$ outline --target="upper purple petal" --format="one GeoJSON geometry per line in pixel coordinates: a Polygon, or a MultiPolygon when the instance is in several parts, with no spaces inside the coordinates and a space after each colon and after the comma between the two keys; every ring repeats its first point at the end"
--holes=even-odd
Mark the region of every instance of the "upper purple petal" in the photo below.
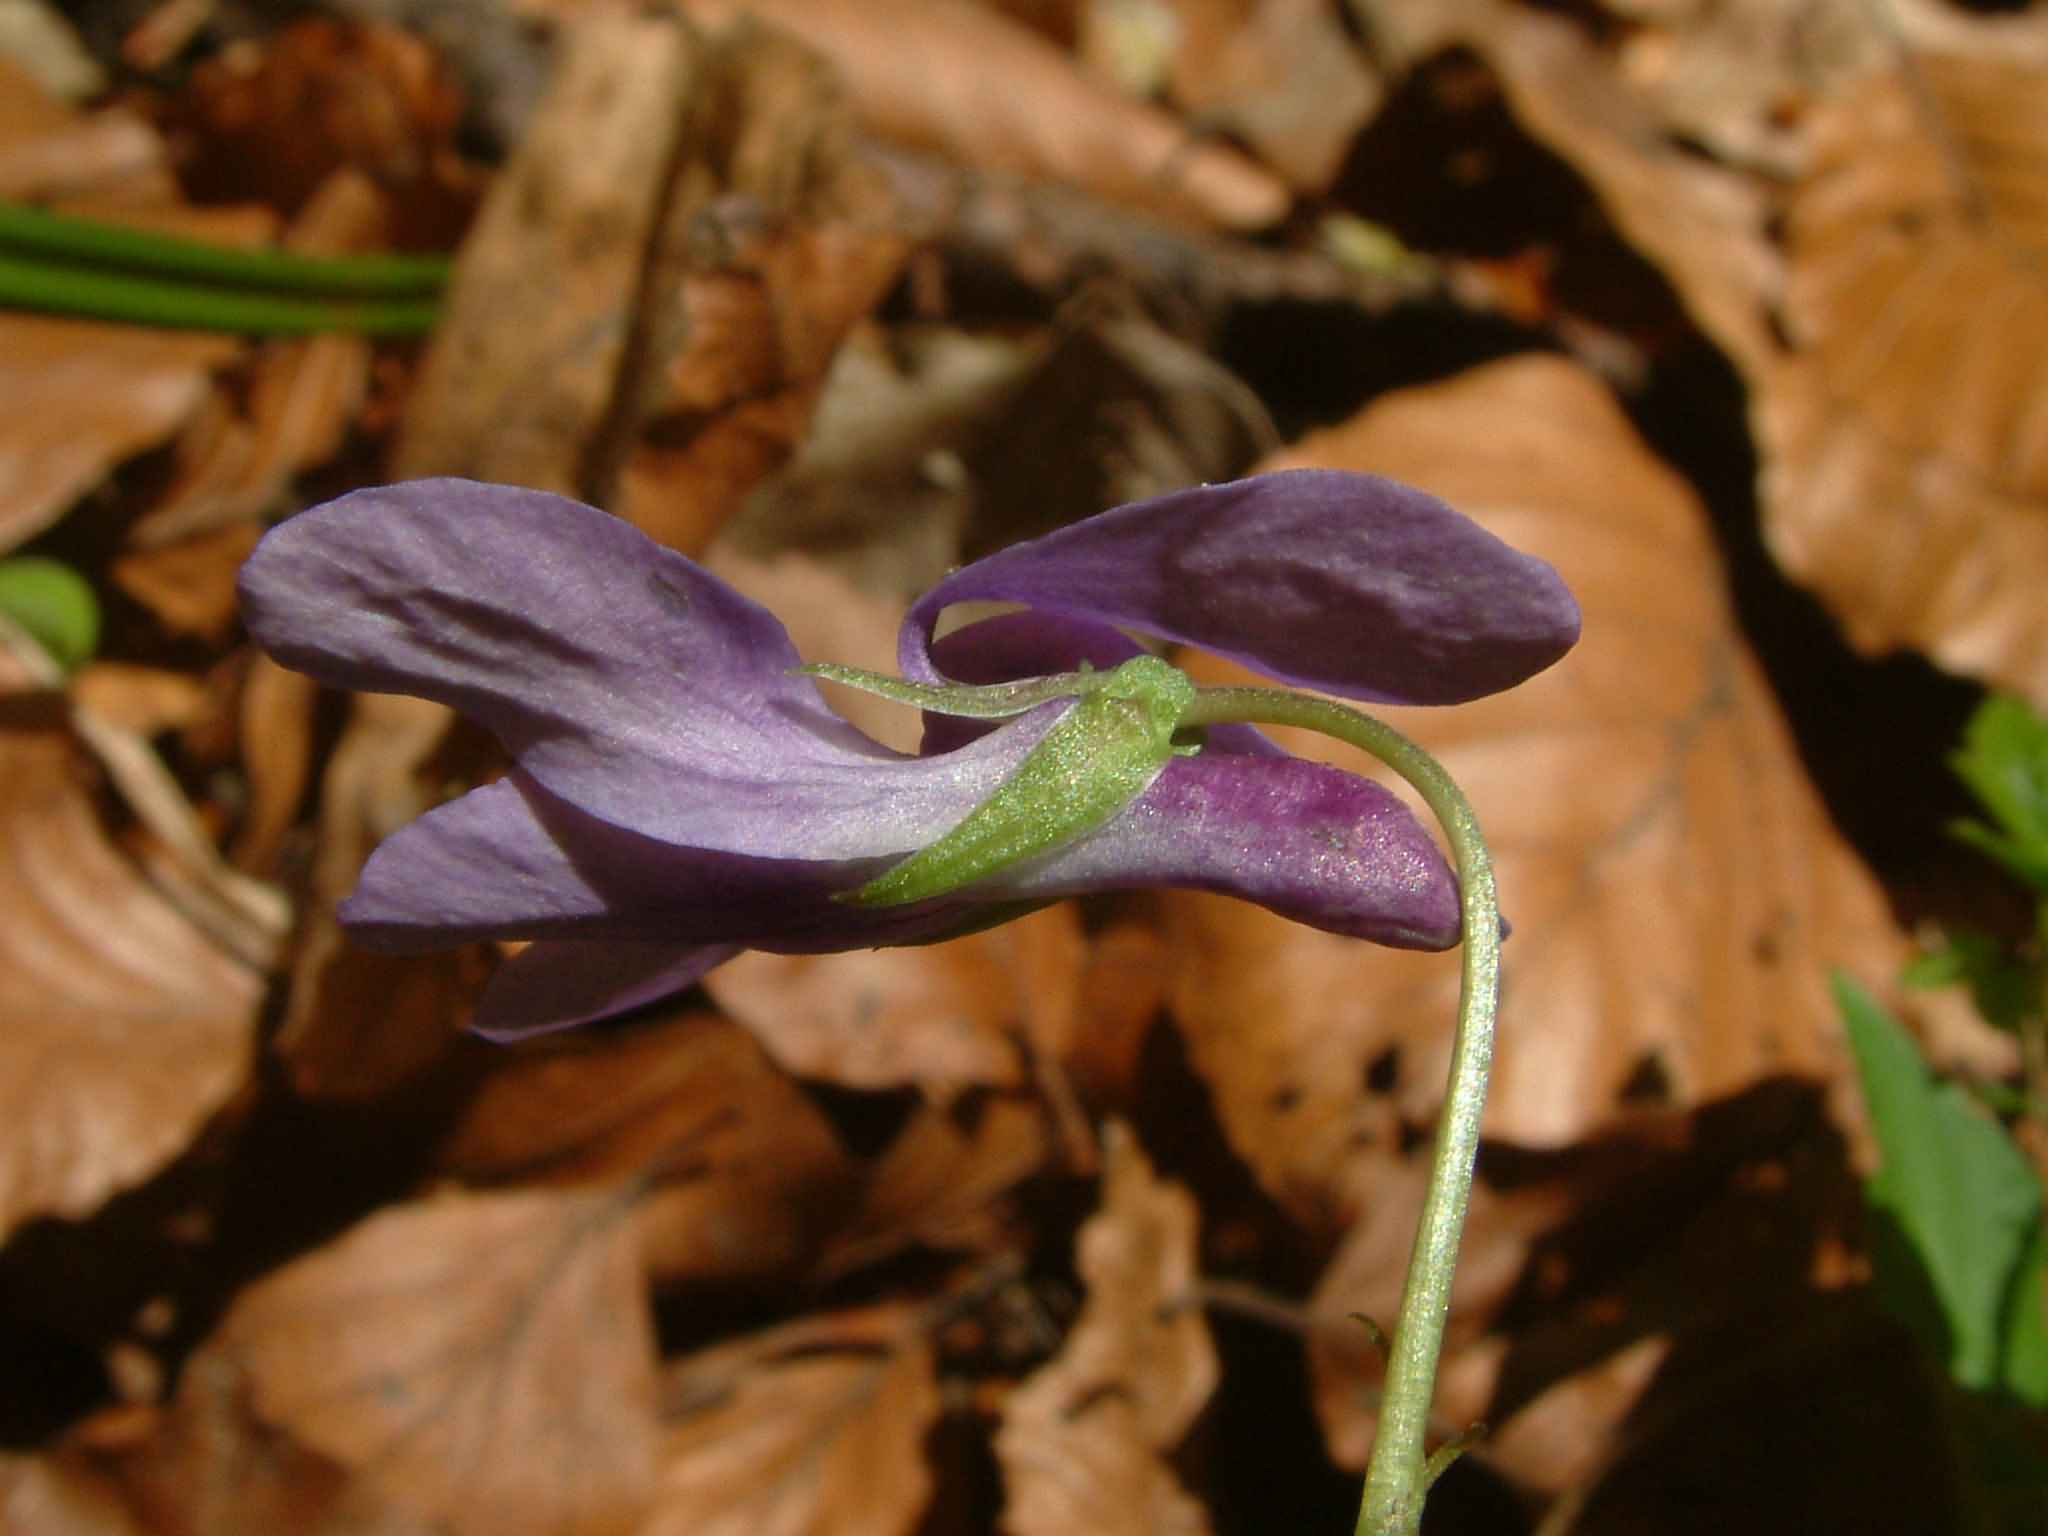
{"type": "Polygon", "coordinates": [[[779,621],[690,561],[608,514],[548,493],[453,480],[425,480],[353,493],[287,520],[269,533],[245,564],[239,584],[244,615],[256,640],[281,662],[341,688],[415,694],[448,703],[495,732],[537,782],[591,815],[663,842],[775,858],[843,860],[900,855],[929,843],[992,793],[1066,706],[1049,704],[941,758],[905,758],[874,743],[829,711],[810,678],[790,675],[800,661],[779,621]]]}
{"type": "Polygon", "coordinates": [[[972,600],[1013,600],[1044,611],[1130,627],[1216,652],[1283,681],[1362,700],[1409,704],[1456,703],[1510,687],[1556,661],[1579,636],[1579,610],[1553,567],[1515,550],[1433,496],[1377,476],[1300,468],[1186,490],[1121,507],[991,555],[958,571],[925,594],[907,616],[898,651],[906,676],[937,680],[929,651],[934,622],[948,604],[972,600]]]}

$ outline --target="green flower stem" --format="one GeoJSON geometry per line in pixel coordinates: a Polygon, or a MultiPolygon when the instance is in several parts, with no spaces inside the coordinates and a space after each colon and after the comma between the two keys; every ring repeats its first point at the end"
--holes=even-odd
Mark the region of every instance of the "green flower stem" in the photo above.
{"type": "Polygon", "coordinates": [[[1315,697],[1259,688],[1201,689],[1182,726],[1235,722],[1311,729],[1371,753],[1415,787],[1445,830],[1460,874],[1463,935],[1461,993],[1447,1098],[1438,1130],[1427,1192],[1390,1346],[1378,1424],[1357,1529],[1358,1536],[1412,1536],[1419,1531],[1424,1495],[1446,1458],[1426,1455],[1425,1438],[1459,1242],[1470,1197],[1491,1057],[1498,996],[1500,930],[1492,862],[1470,804],[1437,760],[1394,729],[1351,708],[1315,697]]]}
{"type": "Polygon", "coordinates": [[[228,286],[362,298],[425,298],[440,290],[448,278],[449,262],[434,255],[315,256],[273,247],[241,247],[198,241],[130,226],[55,213],[32,205],[0,200],[0,247],[29,256],[51,258],[72,265],[98,265],[228,286]]]}
{"type": "Polygon", "coordinates": [[[301,335],[329,330],[391,335],[420,334],[431,328],[439,308],[433,299],[333,300],[239,290],[17,258],[0,253],[0,305],[123,323],[238,333],[301,335]]]}

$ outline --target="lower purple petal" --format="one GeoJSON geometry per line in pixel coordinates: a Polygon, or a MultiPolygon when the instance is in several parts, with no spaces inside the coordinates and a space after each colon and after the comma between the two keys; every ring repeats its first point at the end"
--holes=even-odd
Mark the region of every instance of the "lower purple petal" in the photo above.
{"type": "Polygon", "coordinates": [[[680,944],[720,944],[814,952],[923,940],[961,921],[963,902],[949,901],[899,908],[863,908],[833,900],[887,866],[885,861],[813,861],[768,859],[659,842],[590,817],[517,772],[423,814],[377,847],[339,914],[352,939],[367,948],[400,953],[505,938],[680,944]]]}
{"type": "Polygon", "coordinates": [[[1236,896],[1320,929],[1396,947],[1439,950],[1456,944],[1462,929],[1457,879],[1438,847],[1403,801],[1372,780],[1305,759],[1208,752],[1172,761],[1139,800],[1088,838],[983,881],[962,894],[1040,899],[1095,890],[1164,886],[1201,889],[1236,896]]]}
{"type": "Polygon", "coordinates": [[[501,964],[482,993],[472,1027],[486,1038],[502,1042],[616,1016],[678,992],[739,951],[736,945],[685,946],[622,942],[542,942],[531,945],[501,964]]]}

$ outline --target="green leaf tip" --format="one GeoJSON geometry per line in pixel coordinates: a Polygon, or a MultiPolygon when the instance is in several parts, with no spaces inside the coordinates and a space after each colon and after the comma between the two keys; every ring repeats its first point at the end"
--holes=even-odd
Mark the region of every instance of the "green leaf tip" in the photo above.
{"type": "Polygon", "coordinates": [[[1837,975],[1834,986],[1882,1160],[1866,1187],[1866,1200],[1876,1220],[1873,1249],[1880,1292],[1946,1362],[1950,1375],[1965,1388],[1993,1388],[2003,1383],[2031,1389],[2039,1316],[2012,1311],[2041,1222],[2041,1188],[2026,1159],[2001,1126],[1955,1084],[1934,1080],[1909,1033],[1855,983],[1837,975]],[[2010,1381],[2016,1368],[2027,1381],[2010,1381]]]}
{"type": "Polygon", "coordinates": [[[1989,815],[1991,822],[1963,821],[1951,827],[1955,835],[1993,858],[2040,893],[2048,894],[2048,721],[2017,696],[1991,695],[1976,709],[1966,727],[1962,746],[1948,761],[1989,815]]]}
{"type": "Polygon", "coordinates": [[[29,556],[0,561],[0,612],[31,636],[65,672],[73,671],[90,659],[97,648],[100,626],[100,609],[92,586],[69,566],[47,558],[29,556]]]}

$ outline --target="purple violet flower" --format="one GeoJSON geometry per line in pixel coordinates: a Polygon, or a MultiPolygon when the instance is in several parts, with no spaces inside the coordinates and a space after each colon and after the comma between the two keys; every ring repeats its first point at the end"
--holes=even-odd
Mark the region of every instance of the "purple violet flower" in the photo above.
{"type": "MultiPolygon", "coordinates": [[[[679,989],[742,948],[812,952],[931,941],[1067,895],[1149,885],[1231,893],[1322,929],[1404,948],[1448,948],[1460,933],[1456,880],[1433,841],[1402,803],[1374,781],[1284,752],[1251,727],[1216,726],[1103,825],[943,895],[902,906],[865,906],[836,899],[931,843],[986,800],[1074,703],[1062,698],[997,723],[929,715],[921,754],[906,757],[871,741],[828,709],[778,620],[692,562],[604,512],[543,492],[433,479],[356,492],[287,520],[265,536],[240,576],[241,606],[254,639],[281,662],[339,688],[412,694],[448,703],[498,736],[515,762],[510,773],[427,813],[376,849],[340,916],[357,943],[400,952],[503,937],[536,941],[500,966],[479,1006],[478,1028],[501,1037],[605,1017],[679,989]]],[[[1141,651],[1122,626],[1212,650],[1284,682],[1378,703],[1454,703],[1510,687],[1559,658],[1578,636],[1578,610],[1556,573],[1424,493],[1368,475],[1300,469],[1173,493],[1103,513],[959,569],[916,602],[899,637],[902,672],[917,683],[993,683],[1117,665],[1141,651]],[[940,611],[967,599],[1026,605],[933,639],[940,611]]]]}

